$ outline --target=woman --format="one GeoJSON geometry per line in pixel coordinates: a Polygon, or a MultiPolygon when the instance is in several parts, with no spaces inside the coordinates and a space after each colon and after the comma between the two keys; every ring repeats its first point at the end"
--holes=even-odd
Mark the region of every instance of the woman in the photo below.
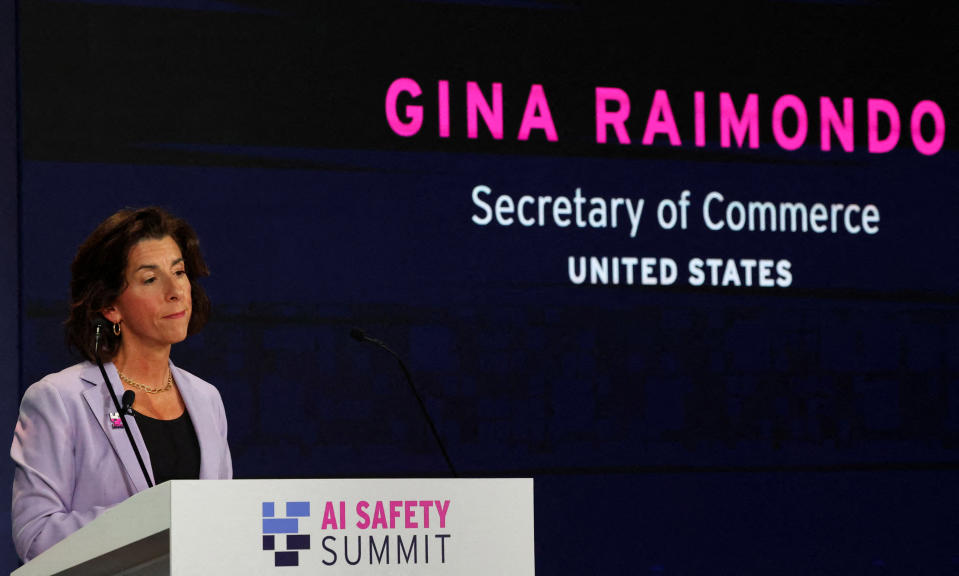
{"type": "Polygon", "coordinates": [[[209,302],[200,285],[190,279],[209,275],[194,232],[187,223],[155,207],[136,210],[122,210],[101,223],[79,249],[72,265],[71,310],[66,325],[68,342],[88,360],[46,377],[31,386],[24,395],[10,453],[16,465],[12,503],[13,535],[18,555],[26,562],[113,506],[148,486],[125,433],[116,418],[116,409],[95,360],[96,323],[107,320],[109,328],[101,330],[99,354],[118,398],[127,390],[135,391],[134,417],[126,419],[154,484],[172,478],[231,479],[232,465],[227,440],[227,425],[221,397],[212,385],[175,366],[170,360],[171,345],[200,330],[209,315],[209,302]]]}

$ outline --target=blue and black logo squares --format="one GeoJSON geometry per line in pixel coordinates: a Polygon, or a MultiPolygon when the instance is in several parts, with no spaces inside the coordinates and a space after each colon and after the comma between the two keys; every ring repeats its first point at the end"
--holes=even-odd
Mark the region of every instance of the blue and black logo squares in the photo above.
{"type": "Polygon", "coordinates": [[[299,519],[310,517],[310,502],[294,502],[285,502],[285,516],[277,516],[278,509],[275,502],[262,502],[262,511],[263,551],[274,551],[275,561],[275,566],[298,566],[298,550],[310,550],[310,534],[299,534],[299,519]],[[282,549],[278,549],[278,544],[283,542],[285,535],[285,545],[282,549]]]}

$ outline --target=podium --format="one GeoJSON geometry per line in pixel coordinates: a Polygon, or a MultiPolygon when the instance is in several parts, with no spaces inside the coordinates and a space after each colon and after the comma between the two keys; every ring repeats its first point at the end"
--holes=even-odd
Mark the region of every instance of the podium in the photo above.
{"type": "Polygon", "coordinates": [[[93,576],[121,575],[126,576],[295,575],[321,573],[327,575],[491,575],[532,576],[535,572],[533,540],[533,479],[345,479],[341,480],[212,480],[172,481],[132,496],[12,573],[16,576],[76,575],[93,576]]]}

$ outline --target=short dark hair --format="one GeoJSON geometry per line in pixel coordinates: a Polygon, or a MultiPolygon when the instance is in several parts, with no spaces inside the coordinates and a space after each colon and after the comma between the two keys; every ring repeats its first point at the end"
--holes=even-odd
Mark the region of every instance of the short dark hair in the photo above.
{"type": "MultiPolygon", "coordinates": [[[[144,239],[161,239],[169,236],[176,242],[183,256],[186,272],[191,281],[192,312],[188,328],[188,336],[197,333],[209,319],[210,303],[205,292],[196,279],[209,275],[209,271],[200,251],[197,235],[187,222],[158,207],[147,207],[138,209],[129,208],[118,211],[101,223],[79,247],[71,267],[71,308],[66,324],[67,343],[90,361],[94,361],[95,325],[102,318],[100,310],[113,304],[126,287],[125,273],[130,249],[144,239]]],[[[109,328],[101,331],[100,356],[104,361],[111,360],[119,350],[120,339],[109,328]]]]}

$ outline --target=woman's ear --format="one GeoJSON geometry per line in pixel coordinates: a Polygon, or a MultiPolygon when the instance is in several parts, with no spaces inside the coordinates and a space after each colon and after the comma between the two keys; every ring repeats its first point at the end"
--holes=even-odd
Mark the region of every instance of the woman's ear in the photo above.
{"type": "Polygon", "coordinates": [[[109,306],[104,308],[100,310],[101,315],[108,321],[113,324],[117,324],[121,322],[122,318],[119,312],[115,306],[109,306]]]}

